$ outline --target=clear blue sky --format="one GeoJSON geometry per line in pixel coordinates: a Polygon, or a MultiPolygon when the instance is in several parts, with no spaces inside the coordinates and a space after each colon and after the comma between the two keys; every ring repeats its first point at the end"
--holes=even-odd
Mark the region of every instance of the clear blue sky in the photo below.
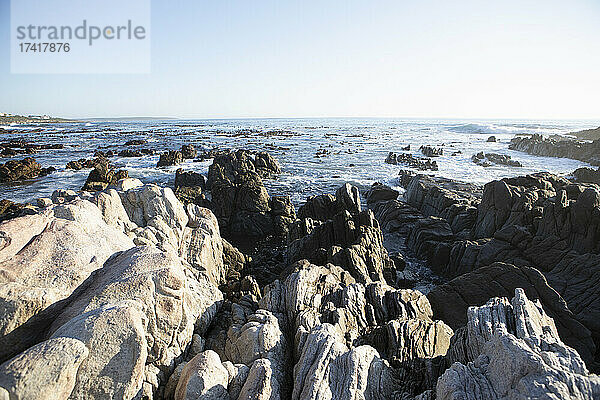
{"type": "Polygon", "coordinates": [[[166,116],[198,118],[257,117],[310,117],[329,116],[600,119],[600,0],[517,0],[489,1],[476,0],[302,1],[224,1],[185,0],[152,2],[152,73],[145,75],[11,75],[9,55],[10,4],[8,0],[0,0],[0,111],[28,114],[46,113],[65,117],[126,116],[166,116]]]}

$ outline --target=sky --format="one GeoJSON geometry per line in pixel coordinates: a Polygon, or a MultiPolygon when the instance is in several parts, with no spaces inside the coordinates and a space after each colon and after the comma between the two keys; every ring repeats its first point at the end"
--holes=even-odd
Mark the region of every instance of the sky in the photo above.
{"type": "Polygon", "coordinates": [[[332,117],[496,118],[501,119],[600,119],[600,22],[600,0],[505,0],[501,1],[453,0],[274,1],[201,0],[151,1],[151,72],[144,74],[10,74],[10,0],[0,1],[0,111],[22,114],[47,114],[72,118],[138,116],[193,118],[332,117]]]}

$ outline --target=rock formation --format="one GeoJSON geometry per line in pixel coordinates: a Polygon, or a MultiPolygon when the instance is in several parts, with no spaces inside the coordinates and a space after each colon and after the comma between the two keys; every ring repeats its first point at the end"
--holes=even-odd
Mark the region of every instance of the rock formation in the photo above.
{"type": "Polygon", "coordinates": [[[50,174],[56,170],[52,167],[44,168],[30,156],[22,160],[12,160],[0,165],[0,182],[2,183],[18,181],[37,178],[50,174]]]}
{"type": "Polygon", "coordinates": [[[514,167],[522,167],[522,164],[518,161],[511,159],[511,156],[501,154],[480,152],[472,156],[472,161],[477,164],[484,167],[488,167],[496,164],[514,167]]]}
{"type": "Polygon", "coordinates": [[[565,138],[545,138],[541,135],[535,134],[530,136],[518,136],[512,139],[509,148],[515,150],[522,151],[532,155],[543,156],[569,158],[584,161],[596,166],[600,165],[600,139],[596,139],[594,142],[590,142],[565,138]]]}

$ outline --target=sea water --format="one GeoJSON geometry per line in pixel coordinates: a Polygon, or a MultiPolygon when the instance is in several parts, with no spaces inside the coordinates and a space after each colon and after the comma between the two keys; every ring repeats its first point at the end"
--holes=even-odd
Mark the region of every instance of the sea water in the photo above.
{"type": "MultiPolygon", "coordinates": [[[[599,121],[501,121],[397,119],[260,119],[238,120],[163,120],[115,122],[89,121],[78,123],[6,126],[12,133],[2,134],[1,142],[22,138],[37,144],[64,144],[64,149],[40,151],[32,156],[45,167],[52,166],[58,170],[51,175],[31,181],[0,185],[0,197],[22,202],[49,196],[56,188],[80,190],[90,170],[73,171],[64,169],[68,161],[84,158],[92,158],[97,149],[118,151],[127,148],[153,148],[158,154],[136,158],[113,157],[110,161],[119,168],[127,169],[130,175],[146,183],[172,185],[177,167],[206,174],[212,160],[196,161],[187,159],[183,164],[167,168],[155,168],[161,151],[179,149],[184,144],[192,144],[200,151],[214,149],[247,149],[268,152],[280,161],[283,173],[274,179],[266,179],[265,184],[271,195],[290,195],[295,205],[299,206],[311,195],[333,192],[346,181],[365,189],[376,181],[397,187],[398,170],[410,168],[384,163],[388,151],[401,152],[403,147],[411,145],[410,153],[421,158],[420,145],[429,145],[444,148],[444,155],[436,158],[440,171],[426,173],[482,185],[492,180],[544,171],[565,175],[588,164],[574,160],[533,156],[507,149],[511,140],[517,134],[567,135],[571,132],[600,126],[599,121]],[[486,167],[475,165],[471,160],[472,155],[482,151],[505,154],[522,163],[523,167],[496,166],[486,167]],[[146,145],[129,147],[123,145],[131,139],[143,139],[149,141],[146,145]],[[498,142],[486,142],[491,134],[497,138],[498,142]],[[326,153],[320,158],[316,153],[326,153]]],[[[23,159],[24,155],[0,160],[23,159]]]]}

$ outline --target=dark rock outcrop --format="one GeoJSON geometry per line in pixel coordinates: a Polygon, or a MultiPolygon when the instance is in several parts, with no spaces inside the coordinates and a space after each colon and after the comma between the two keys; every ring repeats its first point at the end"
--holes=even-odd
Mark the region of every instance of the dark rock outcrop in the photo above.
{"type": "Polygon", "coordinates": [[[35,214],[38,210],[33,206],[20,203],[17,203],[7,199],[2,199],[4,200],[0,200],[0,222],[11,219],[16,218],[21,216],[35,214]]]}
{"type": "Polygon", "coordinates": [[[576,182],[581,183],[592,183],[600,185],[600,168],[595,170],[590,168],[579,168],[573,172],[573,176],[576,182]]]}
{"type": "Polygon", "coordinates": [[[107,163],[99,163],[90,173],[87,178],[82,190],[87,191],[94,192],[106,189],[110,184],[115,184],[120,180],[130,177],[126,170],[117,170],[107,163]]]}
{"type": "Polygon", "coordinates": [[[197,157],[197,151],[194,145],[190,144],[186,144],[188,145],[182,145],[181,152],[184,159],[193,159],[197,157]]]}
{"type": "Polygon", "coordinates": [[[336,191],[336,195],[326,194],[312,196],[308,198],[304,205],[300,206],[298,213],[298,218],[303,219],[309,218],[318,221],[325,221],[332,218],[341,211],[345,210],[352,214],[360,213],[361,209],[360,195],[358,189],[350,184],[346,183],[336,191]]]}
{"type": "Polygon", "coordinates": [[[443,321],[455,330],[466,325],[468,308],[472,306],[483,306],[491,297],[510,297],[517,288],[522,288],[530,300],[539,300],[549,316],[554,319],[561,339],[568,345],[577,350],[579,354],[588,364],[592,363],[594,358],[595,346],[589,330],[582,325],[568,308],[564,300],[548,283],[544,275],[534,268],[501,263],[496,263],[489,266],[480,268],[472,272],[467,273],[433,289],[427,295],[432,307],[435,318],[443,321]]]}
{"type": "Polygon", "coordinates": [[[168,151],[161,154],[158,162],[156,167],[164,167],[177,165],[183,162],[183,154],[179,151],[168,151]]]}
{"type": "Polygon", "coordinates": [[[437,162],[432,160],[428,158],[424,158],[416,157],[410,154],[404,153],[396,153],[390,152],[387,157],[385,161],[386,163],[394,165],[402,165],[422,171],[430,170],[434,171],[438,170],[437,162]]]}
{"type": "Polygon", "coordinates": [[[45,176],[55,171],[53,167],[44,168],[30,156],[22,160],[12,160],[0,165],[0,183],[4,183],[24,180],[33,179],[45,176]]]}
{"type": "Polygon", "coordinates": [[[600,139],[590,142],[568,139],[545,138],[541,135],[535,134],[530,136],[518,136],[512,139],[509,148],[515,150],[522,151],[532,155],[543,156],[569,158],[584,161],[596,166],[600,165],[600,139]]]}
{"type": "Polygon", "coordinates": [[[248,151],[241,150],[216,157],[209,169],[207,186],[211,193],[211,208],[217,217],[222,230],[226,236],[235,241],[242,240],[266,238],[271,235],[277,235],[280,240],[286,240],[284,234],[288,229],[283,226],[287,221],[295,218],[295,214],[290,214],[294,209],[281,204],[290,201],[279,198],[272,201],[262,181],[261,176],[266,177],[281,171],[277,161],[266,153],[258,153],[254,158],[248,151]]]}
{"type": "Polygon", "coordinates": [[[499,165],[503,165],[515,167],[522,167],[522,164],[516,160],[512,160],[510,156],[501,154],[480,152],[472,156],[472,161],[475,163],[484,167],[488,167],[495,164],[499,165]]]}
{"type": "Polygon", "coordinates": [[[176,171],[174,187],[175,185],[175,194],[180,201],[185,204],[195,204],[204,207],[210,204],[203,193],[206,186],[206,179],[202,174],[192,171],[185,171],[180,168],[176,171]]]}
{"type": "MultiPolygon", "coordinates": [[[[307,259],[319,265],[323,265],[329,262],[339,266],[350,272],[357,281],[364,283],[374,281],[385,281],[384,274],[389,270],[395,268],[383,245],[383,237],[379,225],[372,212],[368,210],[353,215],[344,210],[338,213],[331,219],[309,230],[304,237],[294,240],[288,245],[287,254],[287,262],[291,263],[303,259],[307,259]]],[[[392,272],[389,276],[395,276],[392,272]]]]}
{"type": "Polygon", "coordinates": [[[425,146],[421,146],[420,149],[421,153],[427,157],[435,157],[442,156],[443,154],[443,148],[440,147],[438,148],[431,146],[427,145],[425,146]]]}

